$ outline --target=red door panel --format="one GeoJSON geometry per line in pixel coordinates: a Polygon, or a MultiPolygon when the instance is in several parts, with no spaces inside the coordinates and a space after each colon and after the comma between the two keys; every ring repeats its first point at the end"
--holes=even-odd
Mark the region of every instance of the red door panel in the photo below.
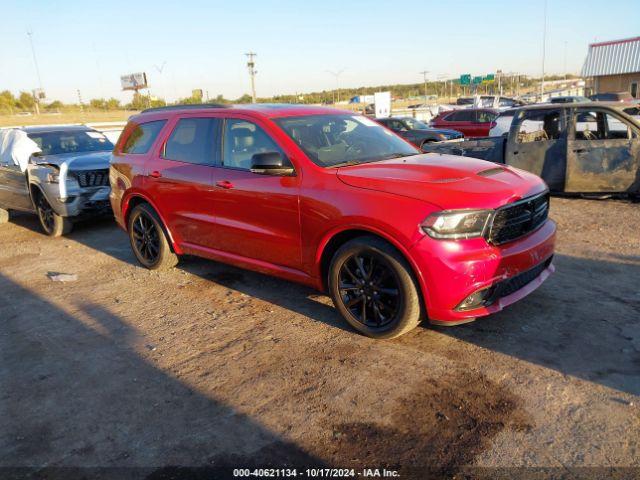
{"type": "Polygon", "coordinates": [[[212,180],[214,167],[210,166],[192,164],[159,158],[149,163],[149,173],[146,185],[149,195],[153,198],[176,242],[180,244],[187,243],[208,247],[213,247],[215,232],[215,217],[214,196],[212,180]]]}

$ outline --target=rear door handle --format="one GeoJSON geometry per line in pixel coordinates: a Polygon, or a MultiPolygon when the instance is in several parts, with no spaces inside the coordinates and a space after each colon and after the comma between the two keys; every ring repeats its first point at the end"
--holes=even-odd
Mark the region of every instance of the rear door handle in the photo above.
{"type": "Polygon", "coordinates": [[[218,187],[226,189],[230,189],[234,187],[233,183],[227,180],[221,180],[223,181],[219,181],[214,184],[218,187]]]}
{"type": "Polygon", "coordinates": [[[162,174],[158,171],[152,171],[149,175],[149,177],[154,178],[161,178],[162,176],[162,174]]]}

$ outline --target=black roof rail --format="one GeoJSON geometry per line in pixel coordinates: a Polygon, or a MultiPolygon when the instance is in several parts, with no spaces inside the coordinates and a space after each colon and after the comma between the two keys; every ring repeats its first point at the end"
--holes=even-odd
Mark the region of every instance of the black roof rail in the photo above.
{"type": "Polygon", "coordinates": [[[190,109],[215,108],[228,108],[231,106],[224,104],[215,104],[209,103],[207,104],[184,104],[174,105],[159,107],[149,108],[141,111],[141,113],[158,112],[175,110],[190,109]]]}

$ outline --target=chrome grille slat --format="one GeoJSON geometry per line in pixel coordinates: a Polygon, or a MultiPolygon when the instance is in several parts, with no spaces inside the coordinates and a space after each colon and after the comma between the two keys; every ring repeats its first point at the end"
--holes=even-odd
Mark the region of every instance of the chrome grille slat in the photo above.
{"type": "Polygon", "coordinates": [[[98,170],[87,170],[73,171],[69,172],[77,179],[79,185],[84,188],[89,187],[94,187],[109,186],[109,169],[100,169],[98,170]]]}

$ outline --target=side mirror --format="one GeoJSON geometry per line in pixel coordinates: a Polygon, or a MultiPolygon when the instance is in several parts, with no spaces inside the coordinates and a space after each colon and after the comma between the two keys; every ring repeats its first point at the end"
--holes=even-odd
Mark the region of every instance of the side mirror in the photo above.
{"type": "Polygon", "coordinates": [[[288,164],[285,164],[285,158],[278,152],[267,152],[263,153],[258,153],[253,155],[252,158],[250,171],[253,173],[265,175],[271,175],[286,176],[293,175],[295,172],[292,166],[288,164]]]}

